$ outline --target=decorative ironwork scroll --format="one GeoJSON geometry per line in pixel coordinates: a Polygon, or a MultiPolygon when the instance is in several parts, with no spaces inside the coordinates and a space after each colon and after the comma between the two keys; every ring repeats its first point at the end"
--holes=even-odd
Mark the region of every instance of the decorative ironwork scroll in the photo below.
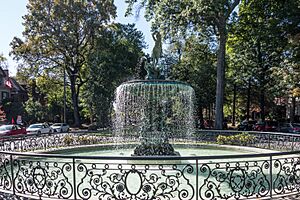
{"type": "Polygon", "coordinates": [[[73,187],[72,182],[73,178],[72,169],[72,164],[69,162],[53,162],[43,161],[39,159],[32,160],[31,158],[27,159],[16,159],[13,161],[14,171],[14,177],[13,181],[14,187],[15,192],[21,194],[29,194],[32,196],[43,197],[47,197],[67,199],[71,198],[73,195],[73,187]]]}
{"type": "Polygon", "coordinates": [[[268,177],[270,165],[269,161],[252,162],[240,162],[228,163],[230,162],[211,164],[202,164],[200,167],[200,173],[203,178],[202,184],[199,189],[200,199],[228,199],[232,198],[235,199],[239,199],[243,197],[263,197],[267,196],[270,192],[270,181],[268,177]]]}
{"type": "Polygon", "coordinates": [[[188,177],[190,175],[194,173],[194,167],[190,165],[151,165],[147,164],[143,165],[135,164],[88,164],[80,163],[77,167],[76,176],[80,181],[77,186],[78,196],[82,199],[108,199],[106,200],[115,199],[134,199],[138,200],[151,199],[167,200],[174,199],[191,200],[195,198],[195,188],[188,177]]]}

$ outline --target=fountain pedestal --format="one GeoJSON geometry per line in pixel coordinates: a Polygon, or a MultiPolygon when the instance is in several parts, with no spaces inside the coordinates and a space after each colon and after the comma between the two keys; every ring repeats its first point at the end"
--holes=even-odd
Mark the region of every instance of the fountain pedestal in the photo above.
{"type": "Polygon", "coordinates": [[[167,138],[162,139],[160,138],[152,138],[146,137],[148,138],[140,138],[141,142],[140,144],[135,147],[134,151],[133,156],[163,156],[161,155],[168,156],[179,156],[180,154],[174,150],[173,146],[170,144],[167,138]]]}

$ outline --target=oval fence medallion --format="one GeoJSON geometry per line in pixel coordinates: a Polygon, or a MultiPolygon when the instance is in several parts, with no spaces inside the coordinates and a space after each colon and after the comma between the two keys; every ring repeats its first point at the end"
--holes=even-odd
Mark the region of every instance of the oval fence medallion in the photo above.
{"type": "Polygon", "coordinates": [[[142,187],[142,177],[139,171],[135,170],[130,170],[127,174],[125,178],[125,182],[127,187],[126,188],[127,192],[132,195],[137,195],[140,191],[142,187]],[[131,187],[128,187],[129,186],[131,187]]]}

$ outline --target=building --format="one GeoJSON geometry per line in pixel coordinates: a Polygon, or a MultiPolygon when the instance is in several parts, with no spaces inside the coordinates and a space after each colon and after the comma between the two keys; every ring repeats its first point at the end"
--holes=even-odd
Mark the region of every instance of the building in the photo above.
{"type": "Polygon", "coordinates": [[[18,83],[14,78],[10,77],[9,76],[9,72],[6,68],[5,70],[0,67],[0,124],[5,124],[9,122],[14,118],[21,116],[19,113],[15,112],[16,108],[18,110],[20,104],[18,103],[22,103],[28,100],[28,95],[26,90],[25,87],[18,83]],[[9,107],[4,108],[4,100],[6,100],[10,102],[9,107]]]}
{"type": "Polygon", "coordinates": [[[14,78],[10,77],[9,76],[9,72],[6,68],[4,71],[0,66],[0,103],[5,99],[11,98],[22,102],[27,100],[28,98],[27,92],[25,88],[17,82],[14,78]]]}

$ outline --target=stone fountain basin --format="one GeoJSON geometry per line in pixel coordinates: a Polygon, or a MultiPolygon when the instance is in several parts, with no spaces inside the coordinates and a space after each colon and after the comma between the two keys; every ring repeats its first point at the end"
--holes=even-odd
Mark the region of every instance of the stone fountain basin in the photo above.
{"type": "MultiPolygon", "coordinates": [[[[271,150],[263,149],[252,147],[235,146],[229,145],[225,145],[194,143],[189,144],[183,143],[172,143],[175,150],[181,155],[177,156],[132,156],[132,153],[137,143],[127,143],[125,144],[99,144],[95,145],[75,146],[59,149],[48,151],[43,153],[50,154],[57,154],[71,156],[83,156],[87,158],[95,156],[103,156],[105,161],[105,157],[114,157],[114,160],[109,159],[109,163],[138,164],[148,164],[152,165],[167,164],[185,164],[189,163],[193,164],[195,161],[194,157],[201,156],[207,156],[212,158],[210,159],[202,159],[206,162],[208,161],[211,163],[223,161],[225,162],[229,160],[225,159],[218,159],[216,160],[212,157],[216,156],[237,155],[252,154],[271,153],[278,152],[271,150]],[[163,157],[163,159],[156,159],[160,157],[163,157]]],[[[82,159],[76,159],[76,162],[80,162],[82,159]]]]}

